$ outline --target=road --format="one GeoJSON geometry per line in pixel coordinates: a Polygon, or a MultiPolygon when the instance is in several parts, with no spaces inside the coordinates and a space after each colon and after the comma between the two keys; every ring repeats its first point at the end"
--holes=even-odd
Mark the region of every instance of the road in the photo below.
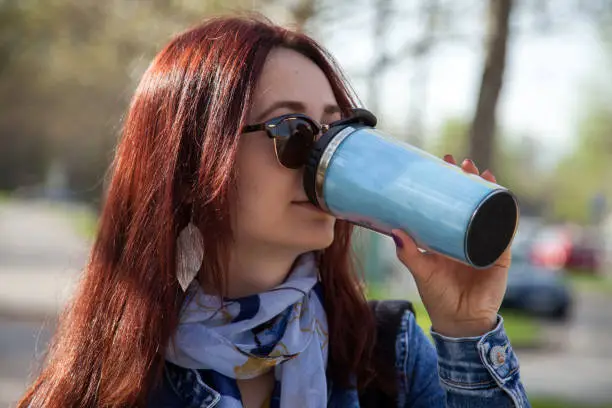
{"type": "Polygon", "coordinates": [[[575,293],[576,302],[574,317],[569,325],[549,326],[544,330],[552,347],[539,350],[518,351],[523,381],[528,392],[535,394],[567,399],[575,401],[578,408],[587,403],[612,403],[612,296],[599,293],[575,293]]]}
{"type": "Polygon", "coordinates": [[[54,322],[51,318],[45,323],[34,321],[16,321],[12,318],[8,319],[0,316],[0,407],[6,407],[15,403],[20,397],[31,380],[31,373],[38,371],[39,363],[42,359],[53,329],[54,322]]]}
{"type": "Polygon", "coordinates": [[[59,307],[66,302],[71,293],[80,271],[85,263],[88,252],[88,243],[77,234],[74,223],[70,221],[71,214],[78,214],[83,211],[82,207],[53,205],[40,202],[14,202],[0,204],[0,314],[15,313],[19,315],[28,314],[55,315],[59,307]]]}
{"type": "Polygon", "coordinates": [[[60,207],[38,202],[14,202],[0,204],[0,407],[5,407],[17,400],[23,391],[37,359],[44,351],[53,330],[55,317],[58,311],[68,299],[87,257],[89,244],[75,232],[74,224],[68,220],[71,214],[83,210],[78,207],[60,207]]]}
{"type": "MultiPolygon", "coordinates": [[[[35,371],[55,326],[54,316],[68,298],[86,258],[88,244],[76,234],[64,211],[58,211],[40,203],[13,203],[0,205],[0,408],[14,403],[23,392],[31,373],[35,371]]],[[[591,402],[612,402],[612,297],[603,295],[578,293],[574,319],[567,325],[545,327],[553,346],[539,350],[518,350],[523,381],[530,395],[551,395],[558,399],[573,399],[579,408],[591,402]]]]}

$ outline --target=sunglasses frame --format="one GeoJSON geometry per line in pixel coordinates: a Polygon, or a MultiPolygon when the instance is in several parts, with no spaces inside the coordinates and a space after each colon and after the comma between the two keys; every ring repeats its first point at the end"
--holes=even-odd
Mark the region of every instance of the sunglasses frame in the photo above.
{"type": "Polygon", "coordinates": [[[282,139],[288,140],[291,136],[282,135],[278,134],[277,129],[281,122],[288,120],[302,119],[309,123],[315,131],[313,134],[313,142],[315,142],[317,135],[326,133],[331,127],[341,125],[356,123],[362,123],[369,126],[374,127],[377,121],[375,116],[370,112],[364,109],[358,108],[353,108],[349,117],[337,120],[329,124],[319,124],[317,121],[306,115],[298,113],[286,114],[275,117],[261,123],[243,126],[242,133],[249,133],[259,131],[265,131],[269,138],[274,140],[275,155],[278,162],[281,166],[291,169],[296,169],[305,165],[305,163],[297,167],[289,167],[282,163],[279,156],[278,141],[282,139]]]}
{"type": "Polygon", "coordinates": [[[278,128],[281,123],[288,120],[292,120],[301,119],[307,122],[313,129],[313,144],[318,135],[326,132],[335,122],[331,124],[320,124],[309,116],[298,113],[291,114],[286,114],[275,117],[261,123],[245,126],[242,131],[244,133],[249,133],[259,131],[265,131],[269,138],[273,139],[276,158],[279,164],[290,169],[296,169],[301,167],[305,164],[303,164],[295,168],[283,164],[279,155],[279,140],[289,140],[292,135],[284,135],[278,134],[278,128]]]}

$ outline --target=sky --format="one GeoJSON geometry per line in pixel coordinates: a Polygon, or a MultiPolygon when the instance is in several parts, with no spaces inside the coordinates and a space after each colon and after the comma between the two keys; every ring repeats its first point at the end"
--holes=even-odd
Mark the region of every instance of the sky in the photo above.
{"type": "MultiPolygon", "coordinates": [[[[503,90],[498,107],[498,119],[504,130],[504,136],[518,140],[526,136],[535,141],[540,164],[545,167],[550,167],[570,150],[575,140],[575,131],[580,115],[584,113],[581,109],[588,97],[587,88],[594,85],[592,79],[600,73],[604,58],[602,49],[593,30],[581,21],[570,21],[557,30],[541,35],[515,33],[510,42],[503,90]]],[[[434,139],[442,124],[451,117],[472,118],[480,81],[483,54],[480,41],[453,41],[437,46],[427,62],[427,74],[424,80],[424,90],[417,99],[423,101],[421,110],[424,120],[426,140],[434,139]]],[[[367,91],[362,75],[373,57],[372,29],[365,20],[357,20],[356,24],[344,26],[332,36],[324,36],[320,39],[331,52],[346,72],[359,95],[367,105],[367,91]]],[[[411,76],[414,70],[409,59],[388,72],[381,84],[380,113],[393,129],[406,124],[406,114],[410,106],[411,76]]],[[[397,48],[405,41],[407,29],[396,24],[389,27],[389,49],[397,48]]],[[[482,38],[482,32],[472,30],[476,39],[482,38]]]]}

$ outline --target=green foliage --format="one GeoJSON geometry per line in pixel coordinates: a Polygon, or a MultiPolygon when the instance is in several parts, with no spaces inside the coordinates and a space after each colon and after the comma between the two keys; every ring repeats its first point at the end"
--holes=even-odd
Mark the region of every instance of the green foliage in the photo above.
{"type": "Polygon", "coordinates": [[[595,100],[587,106],[586,111],[578,126],[577,133],[578,142],[576,148],[559,163],[550,183],[554,186],[553,193],[552,208],[555,218],[585,223],[590,222],[590,202],[596,194],[602,193],[610,199],[612,195],[612,184],[608,182],[612,176],[612,116],[612,108],[601,100],[595,100]]]}
{"type": "Polygon", "coordinates": [[[458,160],[465,158],[468,152],[468,139],[469,123],[464,118],[453,117],[445,121],[441,128],[439,135],[428,148],[431,153],[441,157],[446,154],[452,154],[458,160]]]}
{"type": "Polygon", "coordinates": [[[0,189],[11,190],[19,186],[41,183],[51,163],[60,161],[68,172],[69,185],[80,198],[91,199],[99,197],[102,186],[102,180],[112,156],[122,118],[136,83],[154,55],[172,35],[185,29],[211,14],[232,10],[251,9],[256,2],[245,0],[204,1],[190,0],[114,0],[110,1],[78,0],[29,1],[5,0],[0,2],[0,125],[0,189]]]}
{"type": "MultiPolygon", "coordinates": [[[[522,209],[526,207],[547,208],[543,215],[553,221],[571,221],[583,224],[593,222],[591,207],[593,198],[602,193],[610,204],[612,200],[612,156],[612,87],[609,80],[609,69],[604,68],[600,77],[594,74],[589,77],[585,87],[580,119],[575,132],[576,143],[570,153],[559,162],[554,170],[544,174],[537,168],[533,139],[526,137],[517,142],[511,142],[517,138],[500,137],[494,153],[493,170],[499,183],[513,190],[519,197],[522,209]]],[[[437,155],[451,153],[461,161],[467,152],[468,122],[460,118],[451,118],[444,125],[435,143],[428,148],[437,155]]],[[[601,33],[602,44],[609,47],[604,62],[612,67],[612,31],[604,28],[601,33]]]]}
{"type": "MultiPolygon", "coordinates": [[[[575,221],[580,223],[597,222],[591,215],[591,201],[596,194],[603,194],[612,203],[612,184],[610,180],[612,173],[612,89],[609,72],[612,65],[612,31],[609,24],[598,24],[600,43],[603,50],[602,55],[603,66],[599,67],[599,71],[594,70],[585,81],[582,91],[580,118],[576,130],[576,143],[574,148],[558,165],[550,181],[551,189],[552,214],[558,219],[575,221]]],[[[597,24],[604,20],[597,20],[597,24]]]]}
{"type": "MultiPolygon", "coordinates": [[[[534,141],[530,137],[525,137],[518,141],[506,137],[500,132],[494,152],[494,159],[490,170],[494,172],[499,184],[509,188],[518,195],[521,202],[521,207],[530,210],[539,206],[547,190],[542,186],[546,177],[537,173],[534,141]]],[[[467,120],[460,118],[450,118],[442,126],[439,137],[434,140],[428,148],[432,153],[440,157],[446,154],[453,154],[458,163],[467,157],[469,124],[467,120]]],[[[481,172],[486,169],[480,168],[481,172]]]]}

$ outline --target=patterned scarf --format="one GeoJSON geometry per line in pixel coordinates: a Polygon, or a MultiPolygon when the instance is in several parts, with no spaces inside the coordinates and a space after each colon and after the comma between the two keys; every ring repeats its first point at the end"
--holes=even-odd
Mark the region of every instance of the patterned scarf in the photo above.
{"type": "Polygon", "coordinates": [[[314,252],[300,256],[285,282],[279,286],[266,292],[238,299],[222,300],[218,296],[206,295],[196,282],[189,287],[175,338],[168,348],[166,354],[167,360],[181,367],[198,370],[206,383],[221,393],[220,407],[242,407],[236,379],[248,379],[256,377],[273,369],[276,382],[271,400],[271,406],[287,407],[321,408],[327,405],[326,371],[328,350],[328,331],[326,315],[321,298],[321,289],[314,252]]]}

